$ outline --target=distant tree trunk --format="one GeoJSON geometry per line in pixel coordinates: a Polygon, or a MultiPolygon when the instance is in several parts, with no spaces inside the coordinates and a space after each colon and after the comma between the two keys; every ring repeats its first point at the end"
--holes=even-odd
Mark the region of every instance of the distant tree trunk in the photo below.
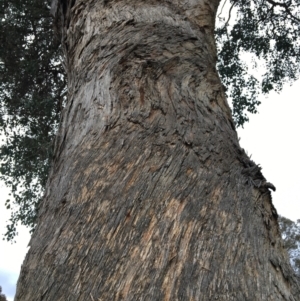
{"type": "Polygon", "coordinates": [[[23,264],[15,300],[29,301],[40,300],[46,301],[169,300],[256,300],[299,300],[299,290],[280,238],[276,211],[272,205],[269,187],[257,166],[251,161],[240,147],[224,92],[216,70],[216,50],[213,33],[218,0],[137,0],[115,1],[85,0],[65,1],[57,7],[56,15],[62,15],[62,32],[69,91],[68,102],[64,111],[56,144],[55,156],[36,230],[30,243],[31,247],[23,264]]]}

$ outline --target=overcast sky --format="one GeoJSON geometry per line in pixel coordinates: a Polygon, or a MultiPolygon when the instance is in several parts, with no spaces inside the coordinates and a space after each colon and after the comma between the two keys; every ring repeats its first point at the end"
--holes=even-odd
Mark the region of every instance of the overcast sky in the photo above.
{"type": "MultiPolygon", "coordinates": [[[[273,93],[267,98],[262,99],[262,103],[259,109],[259,114],[250,116],[250,122],[246,124],[244,129],[238,129],[241,145],[257,164],[261,164],[263,173],[267,180],[275,185],[277,189],[276,192],[272,192],[274,204],[280,214],[294,220],[300,218],[300,194],[299,189],[300,175],[299,177],[300,163],[299,157],[300,151],[299,134],[300,124],[300,120],[299,116],[300,108],[299,96],[300,92],[300,80],[291,87],[286,86],[280,95],[273,93]]],[[[21,265],[27,250],[27,245],[30,237],[27,230],[20,226],[16,245],[0,240],[0,284],[9,301],[12,301],[19,272],[21,265]]],[[[4,208],[4,203],[7,198],[7,190],[4,186],[0,187],[1,196],[0,209],[0,232],[4,234],[6,221],[9,217],[9,212],[4,208]]]]}

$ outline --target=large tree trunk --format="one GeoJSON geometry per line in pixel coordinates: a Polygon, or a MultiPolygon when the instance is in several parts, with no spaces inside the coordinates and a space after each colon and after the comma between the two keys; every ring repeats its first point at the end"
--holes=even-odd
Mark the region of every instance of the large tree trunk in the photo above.
{"type": "Polygon", "coordinates": [[[216,71],[216,52],[213,34],[218,0],[123,0],[84,0],[65,1],[57,7],[57,14],[61,14],[63,41],[68,78],[69,94],[56,143],[55,157],[36,229],[19,279],[16,300],[24,301],[45,300],[53,301],[144,300],[273,300],[299,300],[299,290],[281,242],[276,213],[271,201],[269,187],[257,166],[251,161],[240,147],[222,87],[216,71]]]}

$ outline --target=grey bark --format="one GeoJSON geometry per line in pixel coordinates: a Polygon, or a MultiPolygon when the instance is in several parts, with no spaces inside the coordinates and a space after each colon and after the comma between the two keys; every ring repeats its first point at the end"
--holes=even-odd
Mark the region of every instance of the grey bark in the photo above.
{"type": "Polygon", "coordinates": [[[54,161],[38,220],[38,225],[30,243],[30,249],[22,267],[15,300],[71,301],[122,300],[254,300],[299,301],[299,290],[280,237],[276,211],[271,202],[270,188],[257,165],[249,159],[239,144],[223,89],[216,70],[216,49],[213,35],[215,17],[219,0],[124,1],[77,0],[54,2],[53,11],[59,20],[68,78],[68,102],[64,111],[56,144],[54,161]]]}

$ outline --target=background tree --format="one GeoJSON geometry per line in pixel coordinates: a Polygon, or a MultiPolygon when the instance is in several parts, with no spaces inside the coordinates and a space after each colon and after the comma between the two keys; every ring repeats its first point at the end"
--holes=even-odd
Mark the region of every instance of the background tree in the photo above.
{"type": "Polygon", "coordinates": [[[230,0],[229,16],[224,19],[221,26],[215,30],[219,48],[218,57],[218,68],[223,84],[228,88],[228,96],[233,100],[233,116],[237,125],[242,126],[248,119],[246,112],[255,113],[260,102],[258,98],[260,92],[266,94],[273,90],[278,92],[282,90],[283,85],[288,82],[292,82],[297,79],[299,75],[300,55],[299,41],[300,19],[299,11],[300,3],[298,0],[287,1],[259,0],[230,0]],[[260,72],[260,76],[250,71],[256,70],[259,65],[260,72]],[[242,61],[245,54],[247,54],[248,62],[242,61]],[[235,20],[231,22],[232,17],[234,11],[235,20]]]}
{"type": "Polygon", "coordinates": [[[55,144],[53,164],[39,213],[37,227],[31,239],[29,252],[23,265],[18,284],[16,300],[109,300],[297,300],[300,293],[299,285],[290,265],[281,240],[276,211],[272,204],[270,190],[275,187],[266,181],[259,168],[240,148],[225,94],[216,70],[217,56],[214,38],[215,21],[219,0],[181,1],[108,1],[86,0],[82,1],[53,1],[53,11],[59,22],[68,80],[68,100],[62,114],[62,119],[55,144]]]}
{"type": "Polygon", "coordinates": [[[2,145],[0,149],[0,178],[11,189],[12,199],[6,201],[6,207],[12,210],[10,223],[7,227],[6,237],[9,241],[16,235],[16,226],[19,221],[32,229],[35,225],[37,208],[41,198],[47,178],[50,162],[52,158],[53,139],[56,132],[60,113],[63,104],[66,87],[63,70],[60,61],[60,55],[59,42],[53,38],[53,21],[49,15],[50,1],[30,0],[15,0],[11,1],[1,0],[0,37],[0,82],[1,86],[0,95],[0,126],[2,138],[2,145]]]}
{"type": "Polygon", "coordinates": [[[2,295],[2,288],[0,285],[0,301],[7,301],[6,297],[3,293],[2,295]]]}
{"type": "Polygon", "coordinates": [[[279,223],[284,243],[284,246],[287,250],[289,254],[292,266],[297,274],[300,278],[300,219],[295,222],[292,221],[282,216],[279,216],[279,223]]]}

